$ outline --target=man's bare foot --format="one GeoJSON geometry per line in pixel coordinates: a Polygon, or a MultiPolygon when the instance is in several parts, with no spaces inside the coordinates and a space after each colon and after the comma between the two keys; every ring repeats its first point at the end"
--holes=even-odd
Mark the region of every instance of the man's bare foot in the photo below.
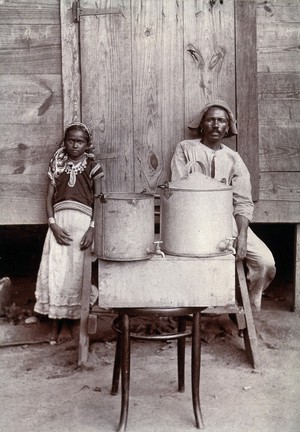
{"type": "Polygon", "coordinates": [[[71,341],[73,339],[72,330],[72,326],[69,320],[63,320],[61,329],[58,335],[57,342],[59,344],[60,344],[71,341]]]}

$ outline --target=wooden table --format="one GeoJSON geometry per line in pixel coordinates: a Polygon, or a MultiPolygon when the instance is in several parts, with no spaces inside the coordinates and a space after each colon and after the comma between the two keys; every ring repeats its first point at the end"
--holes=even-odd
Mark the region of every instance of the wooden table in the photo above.
{"type": "MultiPolygon", "coordinates": [[[[193,312],[193,341],[194,377],[192,381],[194,413],[197,427],[203,428],[199,396],[200,362],[201,341],[200,328],[200,311],[204,309],[215,310],[219,313],[237,313],[241,311],[245,319],[244,339],[247,356],[255,369],[256,363],[256,349],[257,341],[244,270],[242,261],[236,264],[234,255],[230,254],[197,258],[165,255],[153,255],[149,260],[125,262],[103,260],[92,256],[88,250],[86,254],[83,282],[82,309],[80,329],[79,354],[79,365],[88,360],[89,338],[88,334],[89,320],[94,315],[90,315],[90,306],[91,266],[93,260],[97,260],[98,268],[99,306],[103,309],[114,310],[122,319],[122,343],[117,343],[114,377],[113,382],[117,383],[120,369],[120,358],[122,358],[122,405],[120,421],[118,431],[124,431],[126,427],[129,395],[130,333],[129,316],[139,309],[139,313],[153,309],[164,311],[177,309],[177,316],[181,311],[197,308],[193,312]],[[239,289],[238,293],[243,307],[236,306],[236,269],[239,289]]],[[[112,386],[117,388],[116,384],[112,386]]]]}
{"type": "Polygon", "coordinates": [[[91,253],[88,249],[85,253],[85,264],[83,278],[82,302],[79,345],[79,364],[87,361],[89,344],[88,327],[90,308],[91,265],[93,261],[97,260],[98,264],[99,307],[110,309],[121,307],[161,307],[165,308],[182,307],[202,307],[235,306],[235,260],[232,254],[222,255],[215,257],[196,258],[182,257],[167,255],[163,258],[159,255],[153,255],[149,260],[125,262],[117,261],[108,261],[99,259],[91,253]]]}

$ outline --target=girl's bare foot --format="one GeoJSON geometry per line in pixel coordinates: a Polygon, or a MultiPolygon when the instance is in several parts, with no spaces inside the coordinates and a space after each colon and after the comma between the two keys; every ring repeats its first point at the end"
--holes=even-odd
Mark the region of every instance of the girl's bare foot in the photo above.
{"type": "Polygon", "coordinates": [[[70,341],[73,339],[72,330],[72,326],[69,320],[63,320],[62,322],[62,326],[57,339],[57,343],[60,344],[70,341]]]}
{"type": "Polygon", "coordinates": [[[49,338],[50,338],[50,345],[55,345],[57,342],[59,330],[59,320],[55,319],[52,319],[52,326],[49,338]]]}

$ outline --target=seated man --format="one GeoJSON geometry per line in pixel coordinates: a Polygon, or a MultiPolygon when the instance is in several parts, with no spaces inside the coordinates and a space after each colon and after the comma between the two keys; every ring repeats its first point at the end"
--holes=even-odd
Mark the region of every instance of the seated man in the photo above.
{"type": "Polygon", "coordinates": [[[248,226],[252,219],[254,206],[251,195],[250,173],[239,154],[223,144],[223,139],[237,134],[236,121],[230,108],[224,101],[216,100],[204,106],[197,117],[188,127],[198,133],[199,138],[180,142],[177,146],[171,162],[172,181],[185,177],[191,172],[200,170],[204,174],[231,186],[233,190],[233,213],[235,221],[235,235],[236,261],[245,260],[246,265],[249,294],[251,303],[256,310],[260,310],[262,294],[274,277],[276,272],[275,263],[272,254],[265,244],[260,240],[248,226]]]}

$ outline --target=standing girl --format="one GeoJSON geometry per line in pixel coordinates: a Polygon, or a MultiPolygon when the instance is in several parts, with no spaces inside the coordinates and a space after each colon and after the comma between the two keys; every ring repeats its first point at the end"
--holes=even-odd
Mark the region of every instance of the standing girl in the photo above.
{"type": "Polygon", "coordinates": [[[91,151],[91,132],[83,123],[73,123],[66,128],[62,145],[54,154],[50,162],[48,172],[49,182],[46,200],[46,208],[49,227],[46,237],[36,285],[36,303],[34,309],[37,313],[44,314],[53,320],[50,340],[51,344],[67,342],[72,339],[72,328],[75,320],[80,319],[82,282],[84,261],[84,250],[91,246],[93,239],[94,224],[93,217],[93,195],[101,193],[101,179],[104,174],[99,163],[95,161],[91,151]]]}

